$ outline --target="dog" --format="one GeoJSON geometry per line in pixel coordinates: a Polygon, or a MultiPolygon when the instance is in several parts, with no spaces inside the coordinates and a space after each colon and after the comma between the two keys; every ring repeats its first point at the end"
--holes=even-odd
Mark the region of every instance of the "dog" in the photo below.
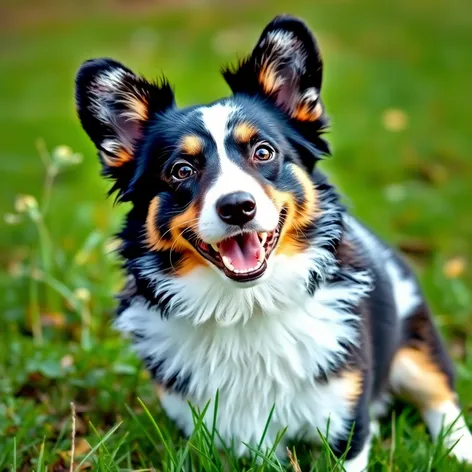
{"type": "MultiPolygon", "coordinates": [[[[414,274],[399,255],[347,212],[336,190],[319,169],[318,161],[331,152],[324,137],[329,124],[321,97],[323,66],[317,41],[301,19],[281,15],[268,24],[250,56],[222,72],[233,94],[211,104],[176,108],[173,91],[166,78],[152,84],[111,58],[85,61],[76,77],[76,103],[80,122],[98,150],[104,176],[111,179],[118,200],[131,204],[120,234],[120,252],[128,279],[120,298],[116,327],[131,336],[136,350],[158,386],[161,405],[186,435],[191,435],[194,424],[188,402],[201,409],[219,395],[216,425],[222,440],[234,446],[237,455],[247,454],[246,444],[258,445],[271,411],[275,407],[262,447],[272,445],[279,430],[287,428],[284,440],[301,437],[316,442],[325,434],[333,451],[341,456],[347,449],[345,471],[365,471],[374,429],[371,418],[381,415],[394,395],[407,399],[419,409],[434,440],[446,430],[445,444],[459,460],[472,462],[472,438],[461,412],[454,388],[453,369],[414,274]]],[[[286,450],[282,441],[277,452],[286,450]]],[[[213,423],[212,412],[205,419],[213,423]]]]}

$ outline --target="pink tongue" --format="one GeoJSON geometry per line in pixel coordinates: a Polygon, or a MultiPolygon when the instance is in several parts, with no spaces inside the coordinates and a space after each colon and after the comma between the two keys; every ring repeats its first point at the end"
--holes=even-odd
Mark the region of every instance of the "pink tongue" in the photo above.
{"type": "Polygon", "coordinates": [[[261,249],[260,241],[256,232],[246,233],[224,240],[217,245],[221,256],[225,256],[229,258],[234,268],[240,270],[246,270],[255,267],[257,264],[261,249]]]}

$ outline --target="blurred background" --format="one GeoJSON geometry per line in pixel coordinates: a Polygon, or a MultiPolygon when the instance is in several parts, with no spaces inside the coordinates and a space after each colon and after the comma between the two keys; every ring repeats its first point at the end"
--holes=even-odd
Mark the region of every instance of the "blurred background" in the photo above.
{"type": "Polygon", "coordinates": [[[112,424],[124,411],[123,402],[133,402],[137,391],[152,398],[144,375],[126,345],[110,328],[114,304],[113,295],[122,283],[112,237],[126,208],[113,207],[113,199],[105,199],[109,184],[101,179],[95,151],[76,118],[74,107],[74,76],[83,60],[107,55],[123,63],[151,79],[164,73],[175,87],[177,102],[181,106],[210,101],[230,93],[219,73],[219,67],[250,52],[265,24],[282,11],[303,17],[316,32],[325,60],[323,99],[332,121],[331,142],[334,156],[320,165],[343,190],[350,210],[401,251],[414,264],[457,365],[465,406],[472,405],[472,361],[468,351],[472,329],[472,233],[471,86],[472,14],[468,0],[398,0],[384,3],[376,0],[256,1],[165,0],[150,1],[100,0],[64,1],[3,0],[0,9],[0,285],[0,399],[0,445],[14,438],[25,447],[19,455],[28,464],[28,450],[38,450],[42,440],[57,441],[72,398],[85,419],[99,413],[103,425],[112,424]],[[28,429],[19,427],[28,418],[28,429]]]}

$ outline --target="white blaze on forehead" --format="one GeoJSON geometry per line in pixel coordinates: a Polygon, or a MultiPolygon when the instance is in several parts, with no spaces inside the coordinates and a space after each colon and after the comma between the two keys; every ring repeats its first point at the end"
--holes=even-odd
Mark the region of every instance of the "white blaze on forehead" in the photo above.
{"type": "Polygon", "coordinates": [[[202,238],[209,243],[217,242],[225,237],[228,227],[219,217],[216,210],[216,202],[222,196],[239,191],[244,191],[252,194],[256,202],[256,215],[252,223],[255,230],[260,231],[271,231],[276,228],[279,216],[278,210],[265,192],[261,184],[252,176],[246,172],[228,157],[225,145],[225,139],[231,131],[228,126],[229,119],[239,110],[236,106],[217,104],[210,107],[201,108],[201,114],[204,125],[215,142],[218,154],[219,172],[216,179],[205,196],[199,224],[199,230],[202,238]]]}

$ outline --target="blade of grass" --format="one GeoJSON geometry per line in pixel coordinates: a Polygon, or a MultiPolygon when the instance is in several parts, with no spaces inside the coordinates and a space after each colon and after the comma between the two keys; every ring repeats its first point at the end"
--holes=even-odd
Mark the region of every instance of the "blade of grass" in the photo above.
{"type": "MultiPolygon", "coordinates": [[[[344,464],[346,460],[347,456],[348,453],[351,448],[352,439],[354,435],[355,422],[353,422],[349,436],[347,442],[346,448],[344,452],[341,456],[337,458],[337,462],[336,466],[339,465],[341,466],[341,471],[344,470],[344,464]]],[[[328,446],[332,452],[331,447],[328,442],[328,446]]]]}
{"type": "Polygon", "coordinates": [[[204,414],[202,414],[198,419],[198,420],[194,427],[194,430],[191,436],[188,440],[183,451],[182,452],[181,457],[177,464],[176,469],[177,471],[182,470],[184,470],[183,466],[187,458],[190,448],[192,445],[192,441],[198,434],[201,428],[204,423],[204,414]]]}
{"type": "Polygon", "coordinates": [[[71,442],[70,463],[70,472],[73,472],[73,468],[75,456],[75,450],[76,428],[76,413],[75,406],[74,402],[70,402],[71,412],[71,420],[72,424],[71,431],[71,442]]]}
{"type": "MultiPolygon", "coordinates": [[[[90,422],[90,426],[93,431],[99,439],[100,440],[102,439],[100,434],[93,424],[91,423],[90,422]]],[[[106,456],[108,456],[107,458],[109,459],[111,455],[107,447],[106,443],[104,443],[103,446],[104,451],[106,456]]],[[[109,464],[105,464],[106,467],[109,471],[110,469],[109,464]]]]}
{"type": "Polygon", "coordinates": [[[457,423],[461,419],[462,411],[455,420],[445,429],[442,426],[436,444],[435,452],[433,456],[434,458],[434,465],[436,466],[449,455],[459,442],[461,438],[459,438],[455,441],[453,445],[448,448],[445,453],[442,454],[439,459],[435,456],[441,451],[441,446],[444,445],[445,438],[450,434],[457,423]]]}
{"type": "Polygon", "coordinates": [[[217,464],[219,465],[221,461],[219,457],[218,450],[214,441],[212,441],[211,437],[212,433],[208,428],[206,424],[202,421],[198,426],[199,426],[199,428],[197,432],[203,435],[206,445],[209,451],[211,451],[212,455],[212,456],[217,464]]]}
{"type": "Polygon", "coordinates": [[[37,472],[43,472],[44,468],[44,452],[45,442],[46,438],[43,438],[43,440],[41,444],[40,451],[38,458],[38,467],[37,472]]]}
{"type": "Polygon", "coordinates": [[[220,443],[224,452],[227,457],[231,462],[232,467],[236,470],[237,470],[237,460],[235,457],[233,449],[227,446],[226,442],[221,436],[218,430],[214,431],[218,437],[220,443]]]}
{"type": "Polygon", "coordinates": [[[208,401],[202,411],[197,410],[189,401],[189,408],[191,409],[194,425],[194,431],[192,435],[192,441],[188,442],[195,450],[197,447],[195,443],[198,441],[205,450],[199,448],[199,455],[208,461],[203,467],[203,470],[215,469],[220,470],[215,463],[214,457],[219,464],[219,458],[214,444],[211,440],[211,433],[204,421],[206,415],[210,405],[210,401],[208,401]]]}
{"type": "Polygon", "coordinates": [[[114,461],[117,455],[118,452],[123,445],[124,443],[127,439],[129,435],[129,432],[126,432],[118,443],[113,451],[110,456],[110,459],[115,462],[116,462],[117,466],[117,470],[118,468],[118,464],[120,464],[122,460],[122,459],[114,461]]]}
{"type": "Polygon", "coordinates": [[[337,457],[332,450],[328,442],[327,438],[323,435],[319,429],[317,429],[319,435],[321,440],[323,449],[327,454],[329,462],[329,466],[331,470],[334,470],[337,466],[338,459],[337,457]],[[332,464],[332,460],[336,461],[335,462],[334,467],[332,464]]]}
{"type": "Polygon", "coordinates": [[[269,465],[275,469],[275,470],[279,470],[279,468],[280,464],[279,464],[274,461],[269,457],[263,453],[256,447],[254,447],[247,443],[243,442],[243,443],[254,455],[253,463],[256,465],[251,465],[251,466],[249,470],[255,470],[256,466],[257,466],[256,462],[256,458],[259,457],[264,460],[263,461],[263,462],[269,465]]]}
{"type": "Polygon", "coordinates": [[[67,423],[65,420],[62,425],[58,435],[54,444],[52,448],[52,452],[54,453],[58,450],[60,442],[62,441],[66,433],[68,424],[67,423]]]}
{"type": "Polygon", "coordinates": [[[155,443],[154,439],[149,433],[147,429],[141,422],[135,413],[129,406],[125,404],[125,407],[133,419],[140,427],[143,431],[156,451],[159,452],[159,448],[157,444],[158,443],[155,443]]]}
{"type": "Polygon", "coordinates": [[[17,467],[17,452],[16,437],[14,437],[13,440],[13,471],[15,472],[18,470],[17,467]]]}
{"type": "Polygon", "coordinates": [[[269,451],[269,455],[275,455],[275,452],[284,435],[285,435],[288,428],[289,427],[286,427],[281,430],[277,432],[276,437],[272,446],[268,451],[269,451]]]}
{"type": "MultiPolygon", "coordinates": [[[[271,409],[269,413],[268,418],[265,424],[263,432],[257,447],[257,451],[261,451],[260,450],[267,434],[268,429],[274,413],[275,409],[275,404],[274,404],[271,409]]],[[[255,461],[256,457],[254,457],[252,462],[251,464],[251,468],[254,468],[256,464],[255,461]]]]}
{"type": "Polygon", "coordinates": [[[456,446],[459,442],[461,438],[460,438],[456,440],[453,445],[448,448],[440,457],[439,459],[434,460],[434,465],[436,466],[441,462],[447,457],[451,454],[452,451],[456,446]]]}
{"type": "Polygon", "coordinates": [[[143,408],[151,423],[154,427],[169,457],[175,467],[177,464],[173,453],[162,432],[162,431],[151,414],[142,400],[138,396],[138,401],[142,408],[143,408]]]}
{"type": "MultiPolygon", "coordinates": [[[[110,463],[106,464],[107,468],[110,469],[111,465],[114,465],[114,467],[118,472],[119,468],[118,465],[121,461],[115,461],[115,458],[119,450],[129,435],[129,432],[127,431],[118,442],[118,444],[117,444],[112,452],[111,453],[105,443],[104,446],[103,444],[104,449],[108,456],[109,462],[110,463]]],[[[101,438],[100,434],[93,424],[91,426],[92,428],[97,437],[101,438]]]]}
{"type": "Polygon", "coordinates": [[[217,390],[215,396],[214,405],[213,418],[211,434],[211,443],[214,444],[216,427],[218,410],[219,398],[219,390],[217,390]]]}
{"type": "MultiPolygon", "coordinates": [[[[33,336],[36,345],[40,346],[43,342],[43,337],[41,320],[39,304],[39,292],[38,281],[34,277],[30,277],[29,284],[29,304],[33,336]]],[[[30,266],[30,272],[33,273],[36,271],[37,264],[36,263],[36,256],[32,256],[32,262],[30,266]]]]}
{"type": "Polygon", "coordinates": [[[395,411],[392,411],[391,424],[391,439],[392,437],[391,447],[389,455],[389,461],[388,470],[393,472],[394,468],[394,460],[396,445],[396,416],[395,411]]]}
{"type": "Polygon", "coordinates": [[[83,244],[78,250],[75,255],[70,265],[67,269],[69,271],[74,270],[77,265],[82,265],[86,264],[89,258],[92,254],[95,249],[100,246],[106,237],[98,230],[94,230],[87,236],[83,244]]]}
{"type": "Polygon", "coordinates": [[[197,452],[200,459],[203,458],[207,460],[207,465],[202,469],[206,471],[215,470],[216,472],[220,472],[221,469],[214,464],[212,458],[202,449],[197,446],[197,445],[190,443],[190,447],[196,451],[197,452]]]}
{"type": "Polygon", "coordinates": [[[53,289],[59,294],[79,313],[81,309],[80,303],[78,301],[71,290],[64,284],[55,278],[48,274],[43,271],[35,270],[32,274],[34,279],[42,281],[46,285],[53,289]]]}
{"type": "Polygon", "coordinates": [[[103,437],[86,455],[79,464],[74,470],[74,472],[79,472],[81,467],[101,446],[103,444],[115,433],[122,424],[122,421],[121,421],[109,430],[103,437]]]}

